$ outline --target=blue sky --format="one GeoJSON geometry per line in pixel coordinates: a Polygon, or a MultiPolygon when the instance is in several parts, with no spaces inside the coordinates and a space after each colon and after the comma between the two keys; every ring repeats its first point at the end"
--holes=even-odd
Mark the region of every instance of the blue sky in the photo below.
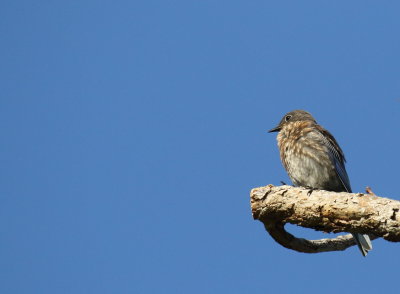
{"type": "MultiPolygon", "coordinates": [[[[151,1],[3,1],[0,5],[0,86],[1,92],[0,117],[3,142],[0,146],[1,175],[0,180],[0,293],[227,293],[335,293],[339,289],[345,293],[385,293],[397,288],[399,245],[381,240],[374,241],[374,250],[364,259],[354,246],[346,251],[311,255],[294,252],[277,245],[251,216],[248,194],[251,188],[289,180],[279,160],[275,136],[265,131],[275,126],[285,112],[295,109],[309,110],[319,123],[331,131],[342,146],[348,160],[347,168],[354,192],[371,186],[376,194],[396,199],[400,198],[397,190],[399,157],[400,64],[399,3],[394,1],[151,1]]],[[[292,227],[291,231],[302,237],[319,238],[328,235],[292,227]]]]}

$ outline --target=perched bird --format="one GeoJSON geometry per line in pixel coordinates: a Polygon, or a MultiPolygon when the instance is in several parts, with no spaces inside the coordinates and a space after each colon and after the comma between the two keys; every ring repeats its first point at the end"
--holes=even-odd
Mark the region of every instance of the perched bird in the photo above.
{"type": "MultiPolygon", "coordinates": [[[[295,186],[301,186],[313,189],[341,192],[352,192],[349,179],[345,167],[345,157],[342,150],[333,136],[328,131],[318,124],[311,114],[303,110],[296,110],[285,114],[279,124],[268,132],[279,132],[277,138],[280,155],[281,160],[291,180],[295,186]]],[[[367,255],[368,251],[372,249],[372,245],[368,235],[356,233],[353,236],[363,256],[367,255]]]]}

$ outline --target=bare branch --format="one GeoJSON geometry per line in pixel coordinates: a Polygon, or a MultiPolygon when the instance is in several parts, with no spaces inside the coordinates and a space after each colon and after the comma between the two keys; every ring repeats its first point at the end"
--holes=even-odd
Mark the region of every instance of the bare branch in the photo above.
{"type": "Polygon", "coordinates": [[[264,187],[256,188],[251,191],[251,206],[254,219],[260,220],[273,238],[284,247],[301,252],[312,253],[343,250],[355,244],[351,234],[330,239],[312,240],[297,238],[285,231],[284,224],[289,223],[326,232],[345,232],[369,234],[372,240],[380,236],[389,241],[400,242],[400,202],[386,198],[378,197],[373,194],[351,193],[343,192],[339,193],[320,190],[313,190],[310,195],[310,190],[299,187],[269,185],[264,187]]]}

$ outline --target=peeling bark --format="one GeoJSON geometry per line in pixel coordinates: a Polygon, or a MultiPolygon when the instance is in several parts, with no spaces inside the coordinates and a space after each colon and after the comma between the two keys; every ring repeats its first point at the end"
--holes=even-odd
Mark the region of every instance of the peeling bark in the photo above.
{"type": "Polygon", "coordinates": [[[287,248],[301,252],[310,253],[344,250],[355,244],[351,234],[330,239],[312,240],[297,238],[285,231],[284,226],[287,223],[295,224],[304,227],[326,232],[344,232],[369,234],[372,240],[380,236],[389,241],[400,242],[400,202],[372,194],[337,192],[318,190],[311,191],[301,187],[267,185],[269,186],[252,189],[251,194],[251,206],[254,219],[261,221],[269,233],[278,243],[287,248]]]}

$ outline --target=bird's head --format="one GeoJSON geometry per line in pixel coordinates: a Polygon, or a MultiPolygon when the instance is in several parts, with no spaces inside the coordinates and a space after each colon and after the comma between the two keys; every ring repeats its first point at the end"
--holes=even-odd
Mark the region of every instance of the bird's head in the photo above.
{"type": "Polygon", "coordinates": [[[274,128],[268,131],[269,132],[278,132],[283,128],[293,122],[304,121],[309,121],[315,123],[317,122],[315,120],[309,112],[302,110],[295,110],[285,114],[278,125],[274,128]]]}

